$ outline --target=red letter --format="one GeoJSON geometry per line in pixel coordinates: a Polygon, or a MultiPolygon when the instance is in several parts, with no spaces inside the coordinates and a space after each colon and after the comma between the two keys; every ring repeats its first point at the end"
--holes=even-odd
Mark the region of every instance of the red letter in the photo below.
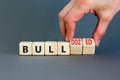
{"type": "Polygon", "coordinates": [[[91,45],[92,44],[92,40],[90,39],[86,39],[86,45],[91,45]]]}
{"type": "Polygon", "coordinates": [[[72,39],[71,42],[72,45],[81,45],[81,43],[80,39],[72,39]]]}

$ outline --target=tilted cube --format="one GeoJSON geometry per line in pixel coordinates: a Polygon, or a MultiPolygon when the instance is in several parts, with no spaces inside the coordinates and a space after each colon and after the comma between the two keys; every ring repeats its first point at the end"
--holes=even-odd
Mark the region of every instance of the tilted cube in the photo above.
{"type": "Polygon", "coordinates": [[[95,43],[94,39],[90,38],[84,38],[83,41],[83,55],[88,54],[93,54],[91,55],[95,54],[95,43]]]}
{"type": "Polygon", "coordinates": [[[70,54],[73,55],[81,55],[82,53],[82,39],[78,38],[74,38],[70,40],[70,54]]]}

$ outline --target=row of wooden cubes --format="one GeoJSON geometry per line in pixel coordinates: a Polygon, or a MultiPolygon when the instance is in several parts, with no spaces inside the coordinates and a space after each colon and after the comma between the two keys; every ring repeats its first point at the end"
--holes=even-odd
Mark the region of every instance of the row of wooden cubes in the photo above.
{"type": "Polygon", "coordinates": [[[84,39],[78,38],[74,38],[69,41],[71,42],[57,41],[59,42],[54,41],[38,42],[23,41],[19,43],[19,55],[77,55],[92,54],[92,56],[95,52],[95,44],[94,39],[90,38],[82,38],[84,39]]]}

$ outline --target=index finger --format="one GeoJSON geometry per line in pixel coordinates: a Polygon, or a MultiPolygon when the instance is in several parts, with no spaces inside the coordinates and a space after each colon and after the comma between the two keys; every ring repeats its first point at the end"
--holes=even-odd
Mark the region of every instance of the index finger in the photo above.
{"type": "Polygon", "coordinates": [[[65,32],[66,36],[66,39],[65,37],[66,41],[68,41],[73,38],[76,25],[76,22],[82,18],[84,14],[88,13],[89,11],[90,10],[88,5],[83,3],[77,2],[77,3],[69,12],[64,18],[64,23],[66,26],[66,34],[65,32]]]}
{"type": "Polygon", "coordinates": [[[67,4],[68,5],[64,7],[62,11],[58,14],[59,18],[59,20],[60,30],[63,38],[65,39],[66,33],[66,27],[64,21],[65,14],[66,16],[68,12],[69,14],[69,12],[73,7],[76,3],[78,1],[76,0],[72,0],[67,4]]]}

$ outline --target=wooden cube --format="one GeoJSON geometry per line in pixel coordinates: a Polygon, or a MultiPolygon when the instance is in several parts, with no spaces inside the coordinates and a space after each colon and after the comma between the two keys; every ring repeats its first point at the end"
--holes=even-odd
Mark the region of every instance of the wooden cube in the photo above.
{"type": "Polygon", "coordinates": [[[32,46],[33,55],[44,55],[45,51],[44,53],[45,50],[44,49],[44,42],[34,42],[33,41],[32,46]]]}
{"type": "Polygon", "coordinates": [[[69,49],[70,51],[69,46],[69,42],[65,42],[59,41],[58,44],[58,55],[70,55],[70,52],[69,49]]]}
{"type": "Polygon", "coordinates": [[[49,41],[45,42],[45,55],[57,55],[57,42],[55,41],[49,41]]]}
{"type": "Polygon", "coordinates": [[[19,55],[32,55],[32,42],[28,42],[26,41],[24,42],[20,42],[19,45],[19,55]]]}
{"type": "Polygon", "coordinates": [[[78,38],[74,38],[70,40],[70,54],[73,55],[78,55],[82,54],[82,39],[78,38]]]}
{"type": "Polygon", "coordinates": [[[95,44],[94,39],[90,38],[84,38],[83,41],[83,55],[86,54],[93,54],[91,55],[95,54],[95,44]]]}

